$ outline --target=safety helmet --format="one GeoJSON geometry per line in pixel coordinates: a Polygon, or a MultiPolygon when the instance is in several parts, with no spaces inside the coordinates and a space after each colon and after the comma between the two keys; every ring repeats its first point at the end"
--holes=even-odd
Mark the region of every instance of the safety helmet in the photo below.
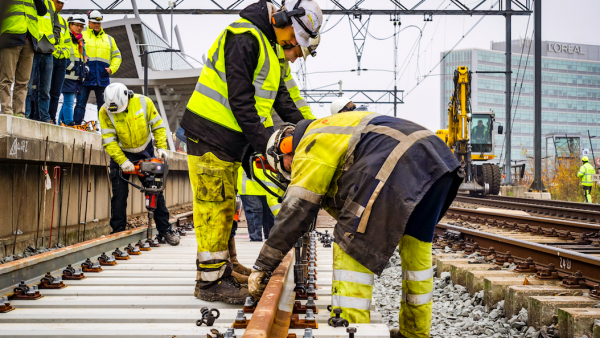
{"type": "Polygon", "coordinates": [[[350,101],[350,100],[344,97],[339,97],[332,102],[330,106],[331,115],[334,115],[340,112],[350,101]]]}
{"type": "Polygon", "coordinates": [[[589,162],[589,160],[588,156],[583,156],[582,159],[583,162],[589,162]]]}
{"type": "Polygon", "coordinates": [[[85,25],[86,23],[85,17],[84,15],[76,14],[68,18],[68,23],[77,23],[85,25]]]}
{"type": "Polygon", "coordinates": [[[320,34],[315,38],[311,38],[310,41],[310,46],[306,47],[302,46],[301,47],[303,54],[304,59],[305,61],[310,54],[312,57],[316,57],[317,54],[316,50],[320,43],[321,36],[320,34]]]}
{"type": "Polygon", "coordinates": [[[133,92],[129,91],[127,87],[121,83],[112,83],[104,90],[104,97],[105,103],[104,105],[109,112],[114,113],[118,113],[122,112],[127,109],[128,103],[129,98],[133,96],[133,92]]]}
{"type": "Polygon", "coordinates": [[[103,19],[103,15],[97,10],[93,10],[89,12],[88,13],[88,18],[90,22],[101,23],[103,19]]]}
{"type": "Polygon", "coordinates": [[[283,161],[284,155],[293,153],[293,132],[296,126],[290,123],[285,123],[281,128],[271,135],[267,144],[266,153],[267,160],[270,166],[275,169],[288,180],[291,180],[291,173],[286,170],[285,169],[283,161]],[[289,130],[292,134],[283,137],[289,130]]]}
{"type": "Polygon", "coordinates": [[[60,2],[64,4],[65,6],[68,2],[68,0],[58,0],[58,2],[60,2]]]}

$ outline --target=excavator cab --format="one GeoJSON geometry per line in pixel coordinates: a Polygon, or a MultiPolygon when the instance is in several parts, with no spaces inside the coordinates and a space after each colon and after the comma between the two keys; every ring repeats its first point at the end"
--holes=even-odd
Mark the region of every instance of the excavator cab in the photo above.
{"type": "Polygon", "coordinates": [[[494,151],[494,134],[494,121],[495,123],[494,113],[490,111],[491,112],[479,112],[473,113],[471,118],[470,135],[472,158],[475,161],[486,161],[495,158],[494,151]]]}

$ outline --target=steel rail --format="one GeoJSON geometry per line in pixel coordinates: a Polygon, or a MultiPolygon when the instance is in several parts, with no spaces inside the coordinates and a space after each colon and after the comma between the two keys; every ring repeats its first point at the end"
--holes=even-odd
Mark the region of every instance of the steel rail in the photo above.
{"type": "Polygon", "coordinates": [[[522,224],[526,224],[530,226],[567,231],[580,233],[585,232],[600,232],[600,225],[589,223],[576,222],[567,220],[529,216],[508,214],[499,212],[485,211],[454,207],[450,207],[445,215],[451,218],[454,216],[462,215],[472,217],[471,221],[486,222],[490,223],[490,221],[514,223],[521,225],[522,224]]]}
{"type": "Polygon", "coordinates": [[[578,209],[574,209],[567,207],[544,205],[538,205],[534,204],[482,198],[478,198],[461,196],[457,196],[454,202],[470,203],[492,207],[509,209],[514,210],[522,210],[527,212],[547,215],[551,216],[585,220],[592,222],[600,222],[600,211],[578,209]]]}
{"type": "Polygon", "coordinates": [[[536,243],[526,241],[499,235],[443,223],[438,223],[435,234],[442,235],[448,230],[459,233],[464,242],[470,244],[478,243],[479,248],[494,248],[495,252],[505,253],[510,252],[512,257],[523,261],[530,257],[532,258],[535,264],[545,266],[553,264],[558,271],[566,274],[571,275],[579,271],[583,272],[583,277],[594,282],[600,282],[600,257],[578,253],[573,251],[536,243]]]}
{"type": "Polygon", "coordinates": [[[276,270],[272,274],[263,294],[255,309],[242,338],[267,338],[265,337],[282,338],[287,337],[290,326],[293,304],[295,297],[295,293],[290,291],[290,276],[293,283],[293,272],[290,268],[295,260],[291,250],[284,258],[276,270]]]}
{"type": "Polygon", "coordinates": [[[503,196],[488,195],[488,196],[478,198],[481,199],[503,201],[543,206],[559,207],[566,208],[582,210],[596,211],[600,212],[600,204],[587,203],[571,202],[569,201],[551,200],[534,199],[503,196]]]}

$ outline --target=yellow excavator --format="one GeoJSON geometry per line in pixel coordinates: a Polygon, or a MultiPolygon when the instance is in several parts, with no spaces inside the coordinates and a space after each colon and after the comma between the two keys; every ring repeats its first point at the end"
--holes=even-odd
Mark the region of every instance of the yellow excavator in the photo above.
{"type": "MultiPolygon", "coordinates": [[[[481,162],[495,159],[494,146],[495,133],[494,129],[495,115],[493,111],[485,112],[471,112],[471,73],[466,66],[459,66],[455,72],[453,80],[455,88],[448,108],[448,129],[437,130],[436,134],[450,147],[461,164],[460,172],[464,175],[464,180],[458,191],[469,193],[473,195],[499,195],[502,177],[500,168],[497,164],[481,162]],[[474,163],[479,161],[481,164],[474,163]]],[[[503,126],[498,126],[498,134],[502,134],[503,126]]]]}

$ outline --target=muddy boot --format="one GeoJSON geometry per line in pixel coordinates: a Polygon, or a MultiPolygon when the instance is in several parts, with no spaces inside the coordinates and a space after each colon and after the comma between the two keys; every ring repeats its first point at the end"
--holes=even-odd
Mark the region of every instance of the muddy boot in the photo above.
{"type": "Polygon", "coordinates": [[[172,246],[176,246],[180,244],[180,238],[172,231],[167,231],[169,232],[161,233],[160,232],[160,236],[163,236],[166,242],[172,246]]]}
{"type": "Polygon", "coordinates": [[[238,273],[234,271],[233,270],[232,275],[240,284],[247,284],[249,276],[243,275],[238,273]]]}
{"type": "MultiPolygon", "coordinates": [[[[237,256],[235,242],[235,237],[231,237],[229,240],[228,246],[230,261],[233,266],[233,271],[238,274],[244,276],[249,276],[252,270],[248,268],[239,263],[238,259],[237,261],[237,256]]],[[[247,277],[246,280],[247,282],[247,277]]]]}
{"type": "Polygon", "coordinates": [[[202,300],[209,301],[222,301],[231,304],[244,304],[245,300],[249,295],[248,289],[246,287],[242,287],[238,281],[232,276],[232,266],[228,265],[222,277],[215,281],[197,281],[194,296],[202,300]]]}
{"type": "Polygon", "coordinates": [[[398,329],[392,329],[390,332],[390,338],[406,338],[405,336],[400,333],[398,329]]]}

